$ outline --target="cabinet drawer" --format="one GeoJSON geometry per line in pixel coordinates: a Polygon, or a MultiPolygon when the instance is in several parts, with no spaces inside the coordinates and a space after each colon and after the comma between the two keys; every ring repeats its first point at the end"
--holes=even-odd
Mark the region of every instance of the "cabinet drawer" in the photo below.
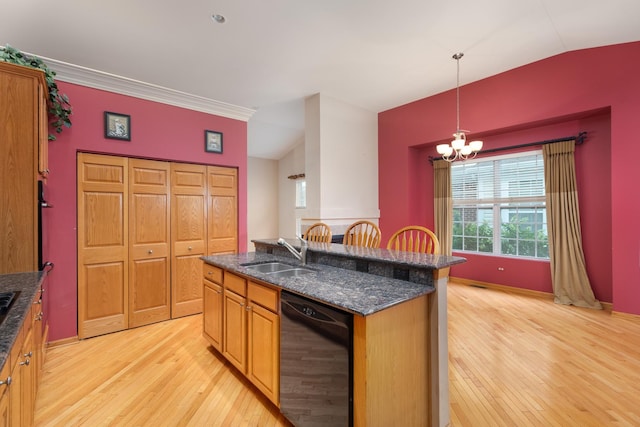
{"type": "Polygon", "coordinates": [[[206,263],[203,263],[203,267],[204,277],[209,280],[215,283],[222,285],[223,283],[222,279],[223,277],[223,270],[217,267],[210,265],[206,263]]]}
{"type": "Polygon", "coordinates": [[[248,299],[259,304],[264,307],[278,314],[278,292],[276,289],[266,286],[250,281],[248,284],[248,299]]]}
{"type": "Polygon", "coordinates": [[[243,278],[234,274],[225,271],[224,278],[224,287],[232,291],[241,296],[246,296],[246,280],[243,278]]]}

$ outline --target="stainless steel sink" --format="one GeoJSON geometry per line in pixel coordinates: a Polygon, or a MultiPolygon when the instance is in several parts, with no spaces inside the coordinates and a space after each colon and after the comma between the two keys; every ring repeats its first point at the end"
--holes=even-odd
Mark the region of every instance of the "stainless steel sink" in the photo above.
{"type": "Polygon", "coordinates": [[[297,267],[291,265],[279,262],[268,262],[264,263],[248,265],[245,265],[245,268],[264,273],[271,273],[286,270],[293,269],[297,267]]]}
{"type": "Polygon", "coordinates": [[[314,270],[306,267],[298,267],[279,262],[265,262],[265,263],[242,265],[247,269],[266,274],[272,277],[280,278],[285,277],[292,277],[314,272],[314,270]]]}

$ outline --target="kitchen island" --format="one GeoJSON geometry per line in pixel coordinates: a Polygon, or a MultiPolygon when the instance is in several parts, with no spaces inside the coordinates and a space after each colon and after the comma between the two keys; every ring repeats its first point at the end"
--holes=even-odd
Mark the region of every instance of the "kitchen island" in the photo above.
{"type": "MultiPolygon", "coordinates": [[[[313,270],[307,274],[289,277],[260,272],[250,267],[267,262],[285,262],[295,266],[301,263],[274,240],[255,240],[256,252],[233,255],[217,255],[202,258],[209,265],[218,267],[226,274],[258,281],[343,310],[353,315],[353,422],[355,426],[383,426],[392,425],[415,426],[444,426],[449,423],[446,312],[446,285],[449,266],[464,262],[465,258],[437,255],[430,255],[319,243],[309,243],[306,268],[313,270]]],[[[300,248],[298,241],[288,240],[289,244],[300,248]]]]}

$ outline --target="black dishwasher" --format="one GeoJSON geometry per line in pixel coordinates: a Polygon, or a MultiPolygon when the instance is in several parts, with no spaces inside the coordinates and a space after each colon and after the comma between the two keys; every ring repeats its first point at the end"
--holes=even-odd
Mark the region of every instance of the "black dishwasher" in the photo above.
{"type": "Polygon", "coordinates": [[[352,315],[348,313],[282,290],[281,298],[280,395],[280,410],[297,427],[353,426],[352,355],[352,315]]]}

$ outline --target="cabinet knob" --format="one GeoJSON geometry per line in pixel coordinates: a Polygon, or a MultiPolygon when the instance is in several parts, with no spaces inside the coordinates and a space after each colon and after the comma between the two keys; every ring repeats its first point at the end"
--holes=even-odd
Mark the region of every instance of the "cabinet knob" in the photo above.
{"type": "Polygon", "coordinates": [[[18,363],[22,366],[23,366],[27,365],[26,366],[30,365],[30,359],[28,358],[23,362],[18,363]]]}
{"type": "Polygon", "coordinates": [[[148,254],[153,254],[153,250],[149,249],[151,250],[148,250],[148,254]]]}
{"type": "Polygon", "coordinates": [[[29,353],[25,353],[24,356],[25,357],[29,358],[33,356],[33,352],[31,350],[29,353]]]}
{"type": "Polygon", "coordinates": [[[10,385],[12,381],[12,379],[10,375],[6,380],[0,380],[0,385],[10,385]]]}
{"type": "Polygon", "coordinates": [[[192,250],[192,246],[189,246],[188,249],[190,252],[192,250]]]}
{"type": "Polygon", "coordinates": [[[206,273],[210,276],[212,275],[212,272],[210,272],[206,273]]]}

